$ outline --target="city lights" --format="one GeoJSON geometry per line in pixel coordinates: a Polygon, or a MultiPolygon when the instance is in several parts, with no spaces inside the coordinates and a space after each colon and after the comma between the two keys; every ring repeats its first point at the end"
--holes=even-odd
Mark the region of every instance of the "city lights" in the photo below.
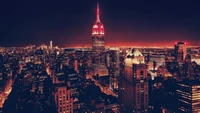
{"type": "Polygon", "coordinates": [[[147,3],[135,1],[107,1],[99,0],[99,2],[71,0],[72,1],[48,2],[41,1],[39,2],[21,1],[14,3],[10,2],[3,4],[1,16],[2,16],[0,36],[4,38],[0,42],[0,113],[200,113],[200,45],[195,45],[199,40],[199,34],[198,32],[200,16],[196,13],[200,11],[199,5],[191,5],[189,1],[184,5],[183,1],[177,3],[176,1],[167,3],[162,1],[154,3],[154,1],[147,3]]]}

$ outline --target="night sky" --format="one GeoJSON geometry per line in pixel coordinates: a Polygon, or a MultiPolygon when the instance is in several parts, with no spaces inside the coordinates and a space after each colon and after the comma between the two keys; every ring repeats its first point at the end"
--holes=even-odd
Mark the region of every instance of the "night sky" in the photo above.
{"type": "MultiPolygon", "coordinates": [[[[157,45],[165,46],[169,45],[173,46],[173,43],[177,41],[186,41],[190,45],[197,45],[200,40],[200,4],[187,0],[122,0],[100,0],[100,18],[105,27],[105,37],[107,46],[136,46],[140,45],[144,46],[157,45]]],[[[38,45],[43,44],[49,44],[49,40],[53,40],[54,45],[61,47],[74,46],[80,46],[85,45],[90,46],[92,37],[91,34],[92,26],[96,19],[96,0],[0,0],[0,46],[26,46],[32,44],[38,45]]]]}

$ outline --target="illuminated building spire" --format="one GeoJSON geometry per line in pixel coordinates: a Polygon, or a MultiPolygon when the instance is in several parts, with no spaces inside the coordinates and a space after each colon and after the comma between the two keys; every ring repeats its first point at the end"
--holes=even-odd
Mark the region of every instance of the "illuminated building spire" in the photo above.
{"type": "Polygon", "coordinates": [[[105,34],[104,29],[104,27],[100,20],[100,15],[99,2],[97,2],[97,6],[96,15],[96,20],[93,26],[92,31],[92,35],[102,35],[103,36],[105,34]]]}
{"type": "Polygon", "coordinates": [[[96,14],[97,18],[96,16],[96,22],[100,22],[100,12],[99,7],[99,3],[97,3],[97,10],[96,14]]]}

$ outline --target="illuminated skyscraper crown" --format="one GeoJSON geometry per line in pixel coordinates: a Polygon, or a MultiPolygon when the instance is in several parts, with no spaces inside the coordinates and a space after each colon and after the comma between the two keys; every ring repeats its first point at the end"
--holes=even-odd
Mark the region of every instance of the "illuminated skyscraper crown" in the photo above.
{"type": "Polygon", "coordinates": [[[104,35],[105,33],[104,31],[104,27],[100,20],[100,14],[99,3],[97,3],[97,9],[96,16],[96,20],[93,26],[92,31],[92,35],[104,35]]]}

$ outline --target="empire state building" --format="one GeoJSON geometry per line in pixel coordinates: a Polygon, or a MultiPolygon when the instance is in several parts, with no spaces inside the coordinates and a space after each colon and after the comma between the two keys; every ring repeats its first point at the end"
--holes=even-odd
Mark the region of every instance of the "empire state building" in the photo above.
{"type": "Polygon", "coordinates": [[[98,74],[100,76],[104,76],[108,75],[108,70],[105,65],[105,39],[104,35],[105,37],[104,25],[101,23],[100,18],[100,14],[99,3],[97,3],[96,18],[96,20],[92,28],[92,57],[93,73],[94,75],[98,74]]]}

